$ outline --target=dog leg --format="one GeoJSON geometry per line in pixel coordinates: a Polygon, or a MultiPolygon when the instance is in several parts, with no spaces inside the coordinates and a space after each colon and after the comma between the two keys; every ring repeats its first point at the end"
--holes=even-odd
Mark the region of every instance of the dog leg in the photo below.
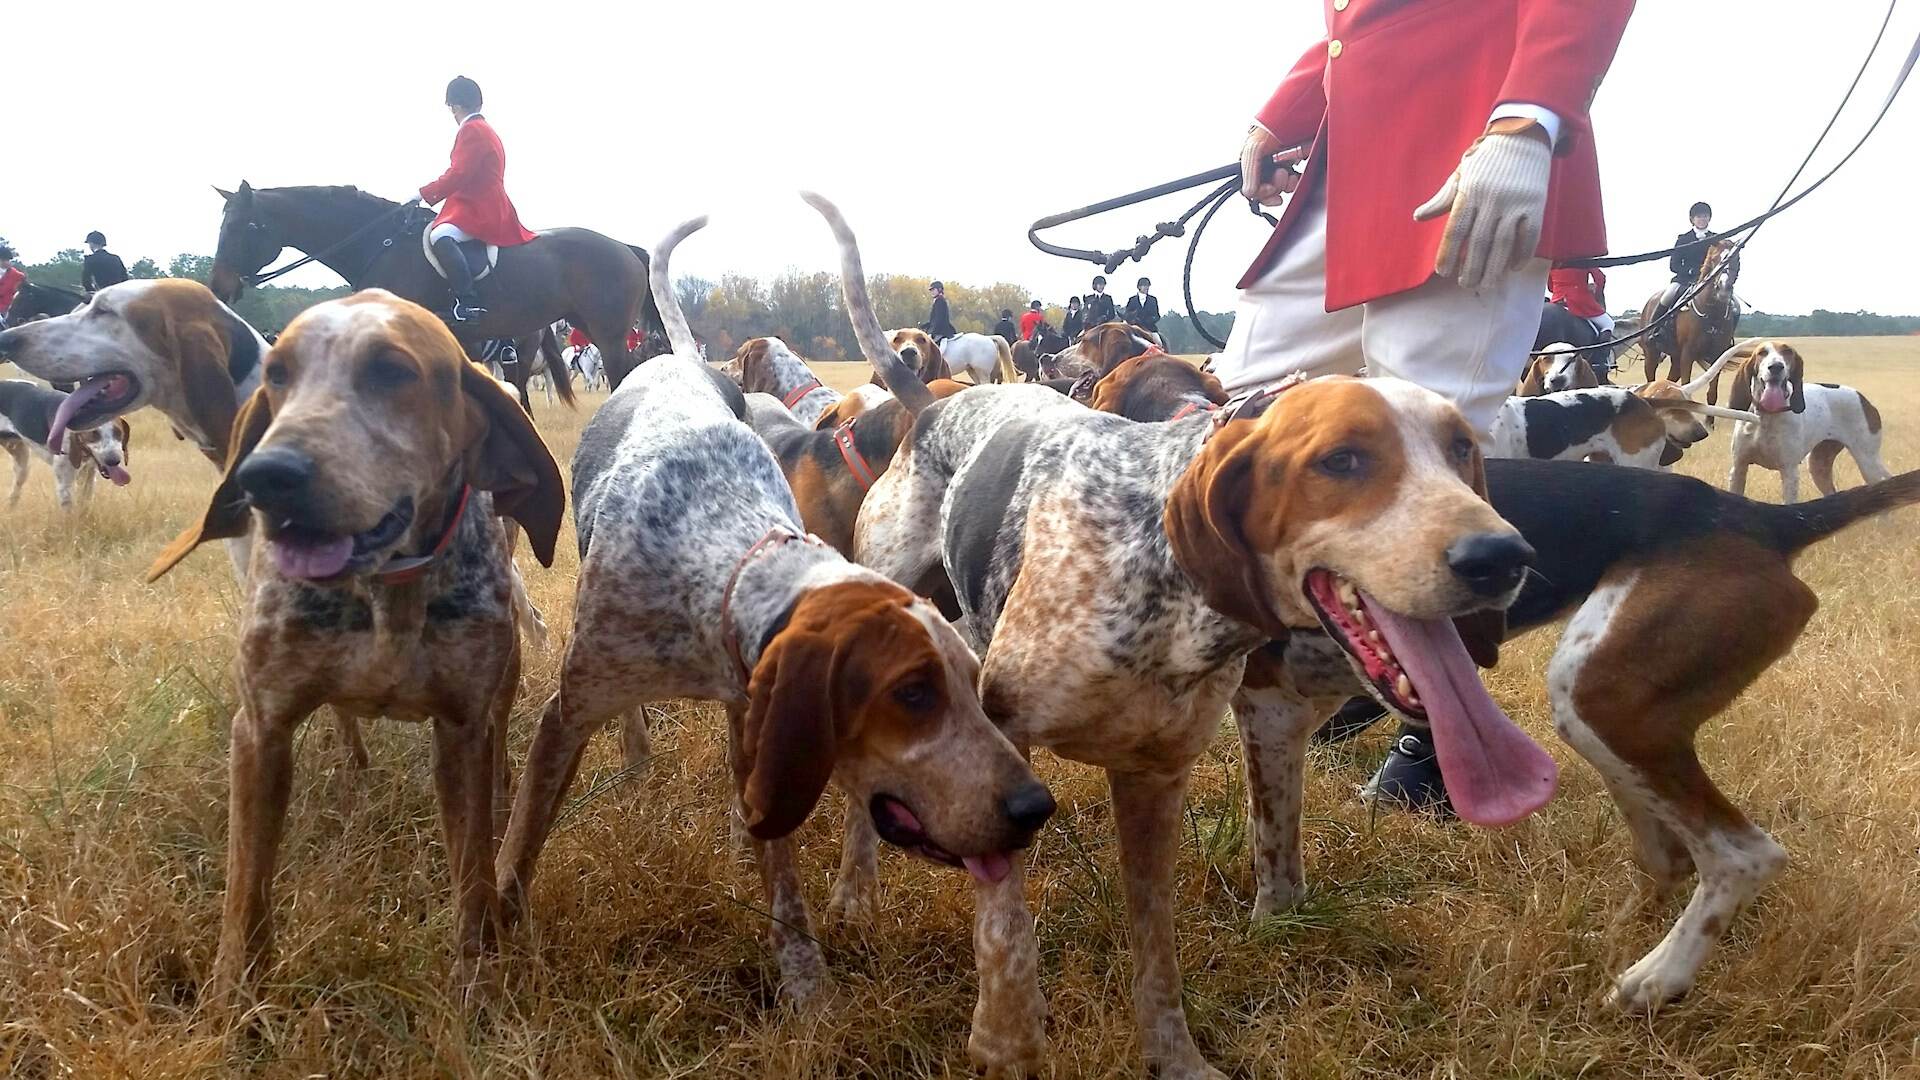
{"type": "Polygon", "coordinates": [[[90,468],[75,469],[71,481],[74,496],[73,501],[75,510],[85,512],[90,505],[94,487],[95,472],[90,468]]]}
{"type": "Polygon", "coordinates": [[[1848,447],[1848,450],[1867,483],[1875,483],[1888,479],[1892,474],[1882,460],[1877,443],[1871,446],[1848,447]]]}
{"type": "Polygon", "coordinates": [[[1253,912],[1254,919],[1270,916],[1295,904],[1306,891],[1300,829],[1308,742],[1313,731],[1333,709],[1316,709],[1314,703],[1289,686],[1243,687],[1233,698],[1232,709],[1243,750],[1253,851],[1253,875],[1256,888],[1253,912]]]}
{"type": "Polygon", "coordinates": [[[26,448],[24,440],[14,439],[0,440],[7,448],[13,459],[13,484],[8,503],[10,509],[17,505],[28,475],[30,451],[26,448]]]}
{"type": "Polygon", "coordinates": [[[1038,951],[1033,918],[1026,900],[1025,858],[1015,855],[1008,875],[998,883],[975,882],[975,916],[973,942],[979,987],[967,1045],[968,1058],[991,1078],[1022,1078],[1045,1073],[1050,1050],[1044,1027],[1049,1009],[1038,984],[1038,951]]]}
{"type": "Polygon", "coordinates": [[[648,719],[645,708],[641,707],[624,712],[620,718],[620,736],[623,758],[623,768],[635,771],[645,765],[653,757],[648,719]]]}
{"type": "Polygon", "coordinates": [[[222,1008],[230,1004],[251,973],[260,969],[270,954],[273,925],[271,886],[292,785],[292,737],[305,714],[276,702],[270,705],[243,685],[243,705],[233,723],[229,767],[230,776],[227,875],[222,927],[208,996],[222,1008]]]}
{"type": "Polygon", "coordinates": [[[1809,474],[1816,488],[1822,496],[1833,495],[1836,490],[1833,475],[1833,466],[1842,446],[1837,440],[1826,440],[1816,445],[1810,453],[1807,460],[1809,474]]]}
{"type": "Polygon", "coordinates": [[[802,894],[791,839],[783,838],[778,840],[754,842],[754,852],[770,914],[769,941],[780,971],[779,997],[784,1001],[804,1006],[829,987],[831,980],[802,894]]]}
{"type": "Polygon", "coordinates": [[[1782,500],[1784,504],[1791,505],[1799,501],[1799,464],[1795,462],[1786,465],[1781,471],[1781,478],[1782,500]]]}
{"type": "Polygon", "coordinates": [[[498,906],[493,874],[495,801],[494,794],[493,704],[498,697],[512,694],[512,688],[502,686],[458,715],[435,717],[433,731],[433,772],[445,847],[448,853],[456,912],[455,992],[471,1007],[488,996],[486,957],[497,937],[498,906]]]}
{"type": "Polygon", "coordinates": [[[829,910],[831,919],[841,922],[865,922],[872,917],[878,902],[877,861],[878,836],[867,808],[849,801],[844,821],[841,859],[832,889],[829,910]]]}
{"type": "Polygon", "coordinates": [[[76,469],[62,457],[56,460],[53,469],[55,484],[57,505],[61,511],[67,512],[72,510],[72,494],[76,469]]]}
{"type": "Polygon", "coordinates": [[[1732,494],[1744,496],[1747,474],[1750,465],[1744,458],[1736,454],[1728,476],[1727,487],[1732,494]]]}
{"type": "Polygon", "coordinates": [[[1226,1075],[1206,1064],[1192,1038],[1181,1002],[1181,979],[1174,942],[1174,873],[1188,769],[1170,773],[1124,773],[1108,770],[1126,897],[1133,970],[1132,998],[1149,1072],[1165,1080],[1224,1080],[1226,1075]]]}

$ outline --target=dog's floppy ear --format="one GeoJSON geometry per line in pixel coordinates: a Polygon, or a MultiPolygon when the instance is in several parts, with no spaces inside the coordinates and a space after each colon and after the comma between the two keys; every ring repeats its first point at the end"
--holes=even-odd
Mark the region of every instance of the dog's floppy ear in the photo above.
{"type": "Polygon", "coordinates": [[[1258,555],[1249,547],[1243,531],[1244,516],[1252,510],[1253,475],[1259,441],[1255,423],[1233,422],[1218,430],[1173,486],[1162,519],[1174,559],[1199,590],[1207,604],[1223,614],[1260,629],[1277,639],[1287,637],[1290,631],[1273,607],[1258,555]]]}
{"type": "Polygon", "coordinates": [[[737,734],[739,741],[734,755],[736,783],[749,834],[767,841],[788,835],[804,821],[821,797],[831,777],[837,754],[833,701],[835,641],[826,634],[791,627],[776,636],[754,666],[749,686],[749,705],[737,734]]]}
{"type": "Polygon", "coordinates": [[[263,386],[254,392],[239,412],[227,442],[227,455],[221,478],[199,523],[182,532],[156,559],[147,570],[146,580],[151,583],[170,570],[203,542],[240,536],[247,531],[251,509],[237,478],[238,468],[262,438],[272,421],[271,409],[263,386]]]}
{"type": "Polygon", "coordinates": [[[542,566],[551,566],[565,506],[565,486],[557,465],[524,409],[485,370],[467,360],[461,360],[461,388],[469,404],[468,445],[466,449],[466,474],[469,485],[493,493],[496,513],[515,519],[526,530],[532,550],[542,566]]]}
{"type": "Polygon", "coordinates": [[[1526,397],[1539,396],[1544,393],[1543,373],[1546,363],[1546,356],[1534,356],[1529,361],[1522,378],[1516,390],[1516,396],[1526,397]]]}
{"type": "Polygon", "coordinates": [[[1748,412],[1753,410],[1752,380],[1758,369],[1755,361],[1757,352],[1740,361],[1734,369],[1734,378],[1729,390],[1728,408],[1738,411],[1748,412]]]}
{"type": "Polygon", "coordinates": [[[1784,354],[1788,364],[1788,376],[1791,381],[1792,389],[1790,396],[1790,412],[1797,414],[1804,413],[1807,406],[1804,390],[1805,381],[1804,362],[1798,351],[1789,345],[1778,345],[1779,350],[1784,354]]]}

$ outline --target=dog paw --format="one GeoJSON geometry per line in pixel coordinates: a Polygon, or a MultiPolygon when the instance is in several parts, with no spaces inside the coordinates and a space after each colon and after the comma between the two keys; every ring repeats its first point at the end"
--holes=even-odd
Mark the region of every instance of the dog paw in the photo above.
{"type": "Polygon", "coordinates": [[[878,882],[870,877],[856,879],[845,875],[836,881],[831,892],[828,909],[829,920],[838,925],[863,926],[871,923],[878,908],[878,882]]]}
{"type": "Polygon", "coordinates": [[[1691,977],[1667,970],[1664,965],[1649,962],[1651,957],[1635,965],[1621,976],[1606,997],[1608,1007],[1635,1014],[1651,1013],[1682,998],[1691,990],[1693,981],[1691,977]]]}

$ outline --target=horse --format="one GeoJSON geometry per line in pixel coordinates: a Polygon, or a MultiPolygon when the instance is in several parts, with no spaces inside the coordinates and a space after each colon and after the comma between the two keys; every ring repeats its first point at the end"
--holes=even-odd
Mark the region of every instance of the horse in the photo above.
{"type": "MultiPolygon", "coordinates": [[[[1579,348],[1597,345],[1613,339],[1603,336],[1588,319],[1571,314],[1562,303],[1547,301],[1544,305],[1539,329],[1531,353],[1538,354],[1550,345],[1563,344],[1579,348]]],[[[1610,383],[1614,364],[1614,351],[1612,347],[1591,349],[1583,354],[1591,367],[1601,380],[1610,383]]]]}
{"type": "Polygon", "coordinates": [[[14,299],[5,316],[6,325],[15,326],[40,319],[66,314],[87,303],[89,299],[84,293],[56,286],[40,284],[29,281],[21,283],[14,299]]]}
{"type": "Polygon", "coordinates": [[[992,382],[1017,382],[1017,373],[1012,362],[1010,345],[999,336],[966,332],[938,342],[938,346],[946,361],[952,375],[956,376],[965,371],[976,385],[992,382]]]}
{"type": "Polygon", "coordinates": [[[1049,323],[1043,322],[1036,328],[1032,339],[1014,342],[1011,347],[1011,357],[1014,367],[1027,383],[1040,382],[1054,355],[1066,348],[1070,343],[1065,335],[1049,323]]]}
{"type": "MultiPolygon", "coordinates": [[[[1645,357],[1645,377],[1648,382],[1654,381],[1661,360],[1671,358],[1670,381],[1683,384],[1690,377],[1695,366],[1705,367],[1732,346],[1741,311],[1733,290],[1739,271],[1735,240],[1725,237],[1714,241],[1706,251],[1695,284],[1705,283],[1683,310],[1679,311],[1667,325],[1640,339],[1645,357]]],[[[1642,325],[1649,325],[1658,315],[1665,288],[1650,297],[1642,310],[1642,325]]],[[[1708,388],[1707,403],[1717,403],[1718,377],[1708,388]]]]}
{"type": "Polygon", "coordinates": [[[568,360],[568,364],[572,371],[580,377],[584,388],[591,391],[604,388],[604,370],[597,346],[589,344],[573,351],[568,360]]]}
{"type": "MultiPolygon", "coordinates": [[[[290,246],[333,270],[356,289],[380,287],[434,310],[444,310],[450,297],[448,286],[427,257],[422,239],[432,211],[379,198],[349,186],[304,186],[256,189],[244,180],[236,192],[215,188],[225,202],[209,286],[222,301],[234,303],[245,284],[290,246]]],[[[501,249],[496,265],[481,287],[491,310],[479,320],[450,324],[471,355],[477,342],[512,338],[520,347],[559,318],[582,327],[598,341],[607,341],[607,368],[615,385],[639,362],[623,348],[627,330],[638,323],[651,330],[662,325],[647,286],[648,253],[586,229],[564,228],[543,232],[530,242],[501,249]]]]}

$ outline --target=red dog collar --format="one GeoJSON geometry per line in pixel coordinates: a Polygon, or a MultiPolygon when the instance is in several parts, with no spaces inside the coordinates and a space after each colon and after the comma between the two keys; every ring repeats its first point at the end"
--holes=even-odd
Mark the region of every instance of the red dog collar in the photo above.
{"type": "Polygon", "coordinates": [[[790,410],[802,399],[815,390],[821,388],[823,384],[817,380],[804,384],[789,394],[783,401],[783,405],[790,410]]]}
{"type": "Polygon", "coordinates": [[[470,486],[464,485],[454,512],[436,543],[426,555],[390,558],[374,576],[377,583],[384,585],[396,585],[408,583],[422,577],[450,544],[465,513],[473,490],[470,486]]]}
{"type": "Polygon", "coordinates": [[[736,630],[731,620],[731,604],[738,581],[747,566],[761,553],[797,539],[817,546],[824,546],[824,542],[809,534],[803,535],[776,525],[754,543],[741,558],[729,578],[723,593],[720,619],[723,630],[723,647],[734,665],[743,689],[750,683],[750,670],[745,663],[736,630]]]}
{"type": "Polygon", "coordinates": [[[854,428],[857,417],[848,420],[834,430],[833,440],[850,472],[863,491],[868,491],[877,479],[877,474],[857,448],[854,428]]]}

